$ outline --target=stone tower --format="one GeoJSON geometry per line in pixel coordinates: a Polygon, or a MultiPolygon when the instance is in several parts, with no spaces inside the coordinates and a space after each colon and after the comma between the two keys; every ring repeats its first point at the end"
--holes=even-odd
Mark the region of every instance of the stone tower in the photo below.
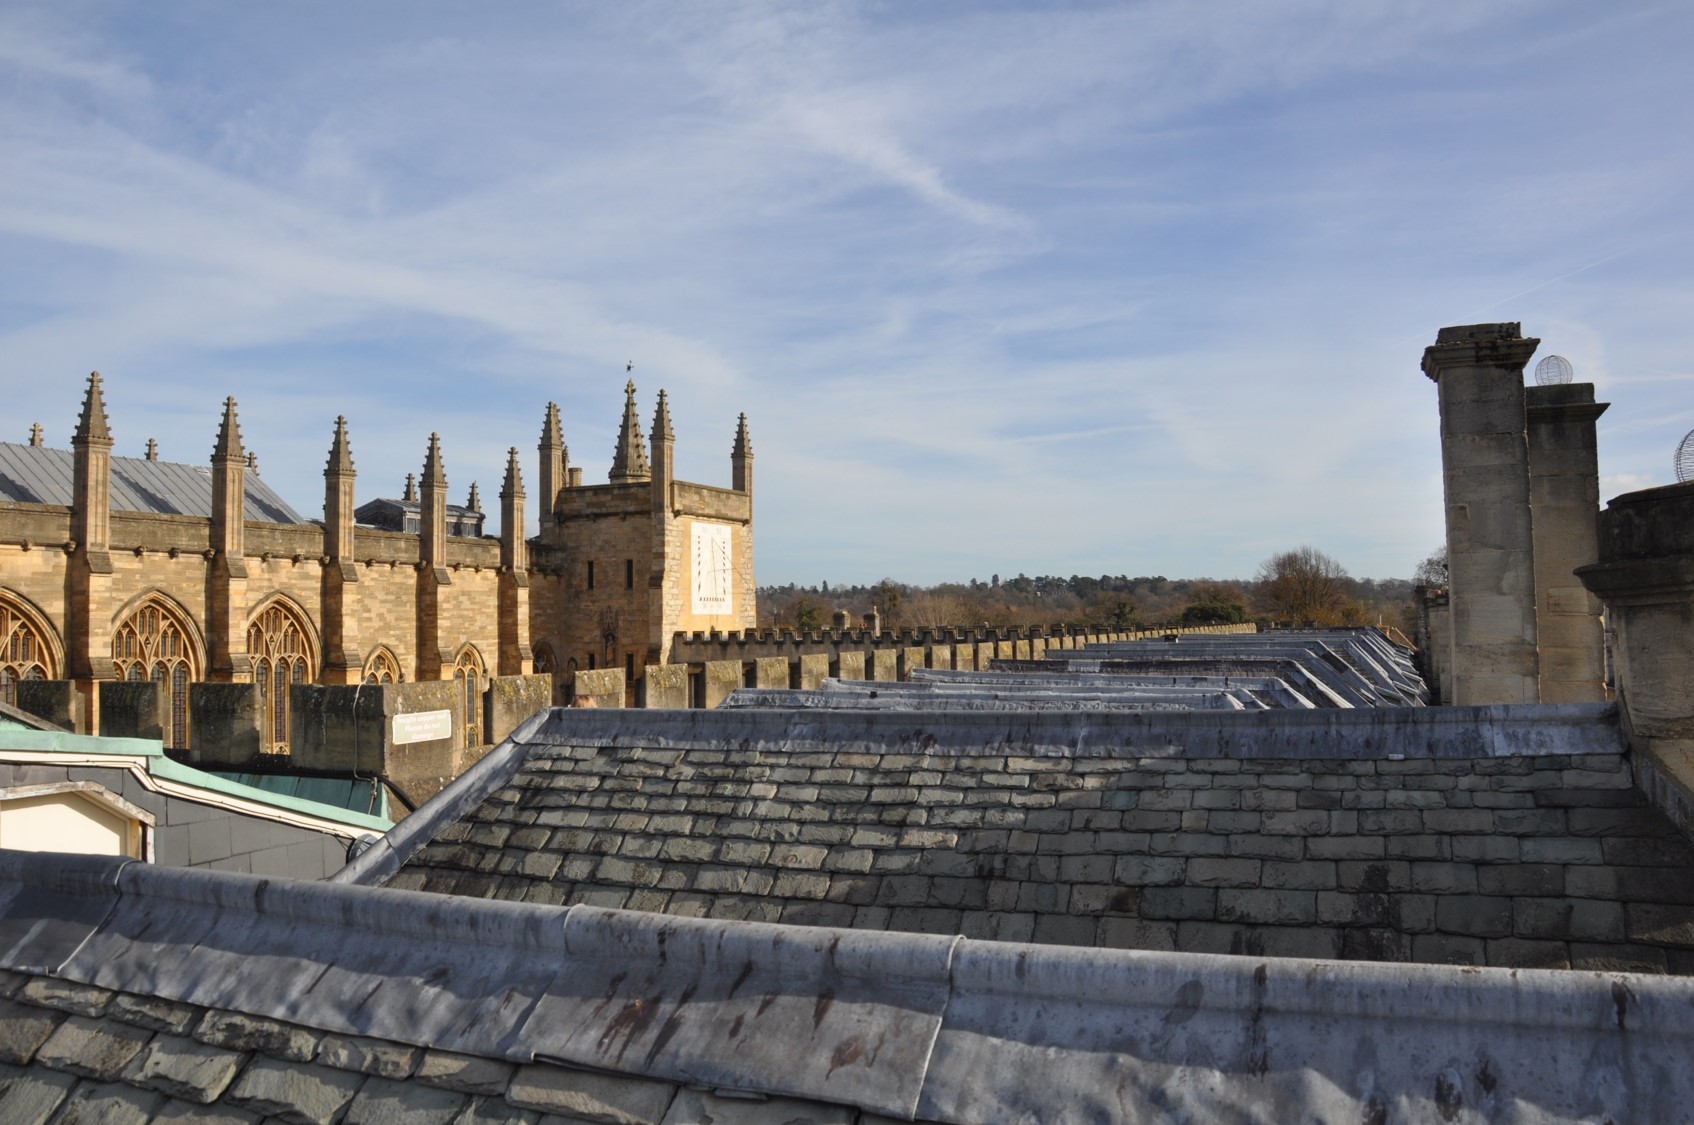
{"type": "Polygon", "coordinates": [[[1423,355],[1423,372],[1438,385],[1449,574],[1447,653],[1435,655],[1436,680],[1452,685],[1450,705],[1603,700],[1603,646],[1597,604],[1571,572],[1595,560],[1598,487],[1593,423],[1606,406],[1594,403],[1592,384],[1524,388],[1524,368],[1541,341],[1523,337],[1516,322],[1445,327],[1423,355]]]}
{"type": "MultiPolygon", "coordinates": [[[[561,579],[559,591],[532,605],[558,604],[553,615],[533,614],[533,642],[553,652],[561,675],[591,668],[618,667],[637,680],[646,664],[667,662],[676,632],[747,629],[756,623],[756,598],[752,569],[751,448],[742,419],[731,467],[736,488],[714,487],[675,479],[676,437],[667,393],[659,393],[652,418],[650,455],[642,430],[633,381],[625,386],[625,402],[607,482],[583,485],[572,474],[557,495],[553,523],[543,518],[534,554],[536,568],[561,579]]],[[[548,428],[543,427],[543,466],[547,466],[548,428]]]]}

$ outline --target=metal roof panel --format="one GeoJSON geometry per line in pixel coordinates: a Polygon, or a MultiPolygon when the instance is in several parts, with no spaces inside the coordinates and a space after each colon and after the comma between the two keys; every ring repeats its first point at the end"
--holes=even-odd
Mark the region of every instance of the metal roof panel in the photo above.
{"type": "MultiPolygon", "coordinates": [[[[212,477],[210,468],[173,462],[114,456],[111,460],[111,500],[113,511],[137,512],[210,517],[212,506],[212,477]]],[[[74,454],[69,450],[0,442],[0,498],[20,502],[70,506],[74,493],[74,454]]],[[[253,521],[292,524],[309,523],[254,473],[244,473],[244,518],[253,521]]]]}

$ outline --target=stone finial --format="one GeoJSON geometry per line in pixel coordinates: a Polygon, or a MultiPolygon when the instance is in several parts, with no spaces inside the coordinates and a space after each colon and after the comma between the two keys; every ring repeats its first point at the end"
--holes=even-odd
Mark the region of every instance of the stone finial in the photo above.
{"type": "Polygon", "coordinates": [[[439,435],[432,432],[420,482],[424,488],[443,487],[447,485],[441,453],[439,435]]]}
{"type": "Polygon", "coordinates": [[[345,474],[350,475],[354,473],[354,465],[351,456],[346,420],[344,416],[337,416],[334,433],[325,472],[326,476],[333,474],[345,474]]]}
{"type": "Polygon", "coordinates": [[[652,440],[655,444],[661,441],[674,442],[675,438],[668,409],[666,390],[660,388],[652,428],[652,440]]]}
{"type": "Polygon", "coordinates": [[[216,459],[243,459],[244,454],[236,409],[236,402],[232,395],[225,399],[224,410],[212,456],[216,459]]]}
{"type": "Polygon", "coordinates": [[[402,500],[409,502],[417,502],[419,498],[416,483],[416,476],[412,473],[408,473],[406,477],[406,481],[402,500]]]}
{"type": "Polygon", "coordinates": [[[753,458],[754,454],[750,441],[746,415],[743,411],[739,416],[738,425],[732,449],[732,458],[753,458]]]}
{"type": "Polygon", "coordinates": [[[43,432],[41,424],[37,422],[31,425],[29,446],[38,448],[42,446],[43,442],[43,432]]]}
{"type": "Polygon", "coordinates": [[[473,481],[471,484],[468,498],[466,506],[469,511],[480,513],[482,512],[479,492],[477,482],[473,481]]]}
{"type": "Polygon", "coordinates": [[[73,437],[73,444],[102,443],[110,447],[112,441],[101,389],[102,377],[96,370],[88,376],[87,388],[76,428],[73,437]]]}
{"type": "Polygon", "coordinates": [[[146,444],[144,458],[150,462],[156,462],[158,459],[158,444],[155,439],[149,438],[146,444]]]}
{"type": "Polygon", "coordinates": [[[258,465],[256,453],[249,451],[246,458],[247,470],[258,476],[258,465]]]}
{"type": "Polygon", "coordinates": [[[510,447],[507,466],[499,495],[503,499],[525,496],[518,460],[518,451],[516,447],[510,447]]]}
{"type": "Polygon", "coordinates": [[[647,458],[644,439],[639,422],[635,398],[636,392],[635,386],[632,380],[626,384],[626,401],[623,419],[609,479],[613,483],[651,480],[651,470],[647,458]]]}
{"type": "Polygon", "coordinates": [[[545,450],[564,447],[560,414],[557,404],[550,401],[546,405],[543,427],[539,444],[540,449],[545,450]]]}

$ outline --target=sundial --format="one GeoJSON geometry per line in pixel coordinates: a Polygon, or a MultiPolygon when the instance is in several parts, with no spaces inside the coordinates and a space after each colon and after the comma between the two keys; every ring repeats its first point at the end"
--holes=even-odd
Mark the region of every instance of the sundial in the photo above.
{"type": "Polygon", "coordinates": [[[725,524],[695,522],[692,526],[692,609],[695,614],[720,615],[733,613],[733,566],[731,550],[731,527],[725,524]]]}

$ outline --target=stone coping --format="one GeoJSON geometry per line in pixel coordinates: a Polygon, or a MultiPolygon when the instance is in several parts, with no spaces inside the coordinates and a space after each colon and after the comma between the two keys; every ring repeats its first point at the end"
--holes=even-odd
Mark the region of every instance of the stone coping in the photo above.
{"type": "Polygon", "coordinates": [[[800,1097],[931,1121],[1165,1119],[1179,1108],[1188,1120],[1289,1119],[1676,1119],[1694,1098],[1694,981],[1620,973],[1556,972],[1077,949],[938,937],[665,917],[579,906],[568,909],[176,869],[102,858],[9,853],[0,857],[0,967],[120,992],[521,1065],[540,1059],[707,1087],[800,1097]]]}
{"type": "Polygon", "coordinates": [[[1493,757],[1532,754],[1621,754],[1625,750],[1614,703],[1379,708],[1242,712],[980,713],[949,711],[944,704],[917,712],[830,712],[772,709],[618,711],[554,708],[513,734],[515,741],[556,746],[637,746],[668,749],[704,748],[966,755],[987,752],[1067,757],[1364,759],[1493,757]]]}

